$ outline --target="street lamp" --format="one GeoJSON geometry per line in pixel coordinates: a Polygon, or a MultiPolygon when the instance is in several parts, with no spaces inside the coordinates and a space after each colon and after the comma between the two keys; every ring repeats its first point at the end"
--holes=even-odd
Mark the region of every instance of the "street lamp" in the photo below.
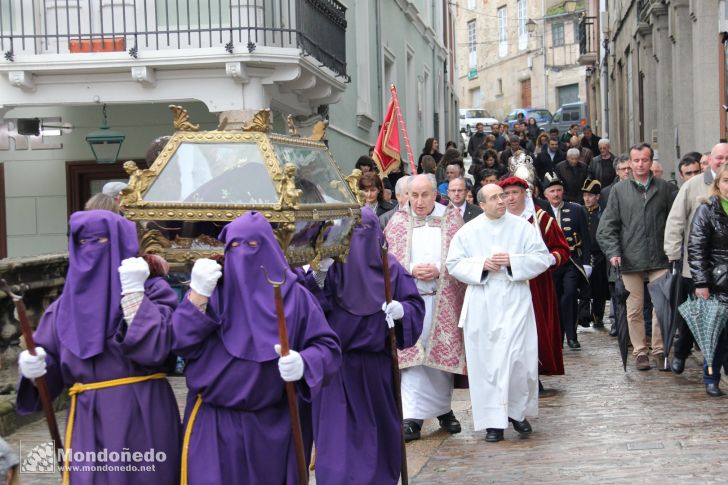
{"type": "Polygon", "coordinates": [[[529,34],[533,34],[535,31],[537,26],[535,21],[534,20],[529,18],[529,19],[526,24],[527,30],[529,34]]]}
{"type": "Polygon", "coordinates": [[[90,147],[97,163],[115,163],[118,157],[122,143],[125,139],[125,135],[120,132],[111,130],[107,120],[107,116],[106,105],[104,104],[102,109],[103,119],[102,123],[98,131],[91,132],[86,136],[86,140],[90,147]]]}

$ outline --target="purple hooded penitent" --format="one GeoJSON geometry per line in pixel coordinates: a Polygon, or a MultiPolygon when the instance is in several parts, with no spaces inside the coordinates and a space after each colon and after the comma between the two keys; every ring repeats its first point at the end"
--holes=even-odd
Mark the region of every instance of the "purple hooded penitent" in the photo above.
{"type": "MultiPolygon", "coordinates": [[[[377,218],[369,208],[362,208],[362,222],[354,230],[347,264],[336,263],[329,269],[323,290],[319,291],[310,273],[306,285],[317,293],[329,323],[341,340],[342,362],[340,370],[328,380],[313,401],[314,431],[317,455],[316,468],[317,484],[397,484],[401,463],[400,438],[400,420],[394,398],[387,324],[381,308],[384,301],[384,292],[381,245],[384,238],[377,218]]],[[[425,306],[413,279],[393,257],[388,257],[393,298],[403,304],[404,317],[395,323],[399,348],[413,346],[421,334],[425,310],[425,306]]]]}
{"type": "Polygon", "coordinates": [[[274,347],[279,341],[273,287],[267,282],[265,270],[270,280],[285,281],[281,288],[286,314],[291,314],[296,301],[288,296],[296,285],[296,275],[289,268],[288,264],[267,220],[260,213],[252,213],[235,220],[224,227],[218,238],[225,243],[224,273],[226,282],[219,290],[222,302],[221,323],[221,337],[227,351],[235,357],[262,363],[277,358],[274,347]]]}
{"type": "Polygon", "coordinates": [[[123,259],[138,256],[138,243],[134,223],[109,211],[95,210],[75,212],[70,218],[69,263],[65,284],[57,305],[56,323],[60,340],[73,354],[82,359],[92,357],[102,352],[106,341],[115,331],[122,317],[121,302],[121,287],[118,269],[123,259]]]}
{"type": "MultiPolygon", "coordinates": [[[[305,365],[303,378],[295,384],[301,406],[305,410],[307,401],[318,392],[325,377],[338,369],[340,358],[338,339],[329,326],[314,296],[296,281],[296,275],[289,269],[269,223],[260,213],[250,212],[238,218],[223,229],[220,237],[226,244],[223,280],[212,294],[204,314],[185,297],[173,317],[174,347],[186,360],[186,380],[189,391],[185,415],[185,426],[190,432],[187,479],[189,484],[297,483],[296,463],[284,382],[278,371],[278,356],[272,347],[279,342],[273,288],[266,280],[260,265],[265,267],[271,279],[282,280],[285,271],[286,283],[282,289],[287,330],[290,348],[300,353],[305,365]],[[189,425],[191,410],[199,395],[202,401],[193,424],[189,425]]],[[[301,416],[304,433],[311,428],[309,412],[303,411],[301,416]]]]}
{"type": "MultiPolygon", "coordinates": [[[[333,264],[327,273],[327,280],[332,289],[338,305],[355,315],[364,316],[373,314],[381,310],[381,305],[385,298],[383,280],[383,272],[381,255],[385,239],[381,229],[377,231],[373,226],[380,227],[378,219],[372,210],[366,208],[362,208],[362,223],[354,228],[350,244],[350,250],[346,264],[333,264]],[[356,299],[351,297],[357,295],[356,299]]],[[[390,267],[396,259],[389,257],[390,267]]]]}
{"type": "MultiPolygon", "coordinates": [[[[108,211],[87,211],[73,214],[70,221],[69,268],[64,292],[45,312],[34,335],[35,343],[46,350],[47,373],[45,377],[53,398],[75,383],[93,383],[162,372],[172,344],[171,316],[177,304],[176,294],[162,278],[149,278],[145,283],[144,297],[130,325],[124,321],[120,306],[120,281],[117,268],[124,258],[137,256],[136,232],[133,224],[108,211]]],[[[126,463],[74,461],[69,481],[75,485],[107,484],[112,485],[162,484],[177,483],[179,479],[179,457],[181,438],[179,412],[173,392],[166,378],[78,393],[71,443],[65,443],[73,452],[73,456],[89,456],[89,452],[142,453],[152,449],[163,454],[165,459],[154,462],[154,471],[117,471],[103,470],[104,465],[122,465],[126,463]]],[[[17,409],[22,414],[39,411],[40,405],[37,390],[30,380],[22,378],[18,386],[17,409]]]]}

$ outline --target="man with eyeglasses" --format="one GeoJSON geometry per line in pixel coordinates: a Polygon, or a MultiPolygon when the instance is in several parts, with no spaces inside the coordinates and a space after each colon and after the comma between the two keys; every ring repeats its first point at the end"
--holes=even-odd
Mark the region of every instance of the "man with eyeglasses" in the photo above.
{"type": "Polygon", "coordinates": [[[461,216],[453,205],[445,206],[436,202],[436,182],[433,176],[422,174],[410,177],[408,184],[409,207],[394,214],[384,230],[390,252],[413,276],[418,290],[425,303],[425,314],[422,332],[416,344],[399,352],[399,363],[401,371],[401,391],[405,442],[420,439],[424,420],[437,417],[441,428],[451,434],[459,433],[462,426],[452,411],[452,397],[456,374],[463,374],[465,370],[465,355],[462,333],[457,326],[465,290],[465,286],[447,272],[445,265],[447,251],[453,237],[463,224],[461,216]]]}
{"type": "MultiPolygon", "coordinates": [[[[719,143],[714,146],[710,153],[708,160],[708,168],[701,176],[697,176],[700,172],[699,162],[695,161],[683,167],[681,162],[680,171],[682,177],[684,172],[695,172],[681,187],[676,197],[668,216],[664,237],[664,250],[672,265],[677,265],[687,261],[687,244],[694,215],[701,202],[710,195],[710,189],[715,175],[723,164],[728,160],[728,143],[719,143]]],[[[690,353],[693,343],[693,337],[683,319],[679,317],[678,336],[674,344],[675,349],[671,363],[671,370],[678,374],[683,372],[686,358],[690,353]]],[[[694,292],[690,271],[687,264],[683,264],[681,301],[694,292]]],[[[719,396],[723,394],[718,387],[719,377],[705,375],[704,379],[707,393],[712,396],[719,396]]]]}
{"type": "Polygon", "coordinates": [[[602,210],[606,209],[608,198],[612,188],[619,182],[628,179],[630,174],[629,159],[628,155],[622,155],[614,159],[614,170],[616,174],[616,179],[609,185],[602,188],[599,201],[599,205],[602,210]]]}
{"type": "Polygon", "coordinates": [[[473,219],[482,213],[482,211],[478,206],[466,202],[466,196],[468,191],[464,178],[459,177],[449,181],[447,194],[450,201],[459,211],[465,223],[466,223],[473,219]]]}
{"type": "Polygon", "coordinates": [[[507,213],[503,188],[490,183],[479,190],[477,198],[484,213],[465,225],[455,235],[449,248],[446,265],[451,275],[468,285],[459,324],[462,329],[467,360],[474,429],[487,429],[486,442],[503,441],[505,428],[511,423],[516,431],[524,437],[533,431],[526,417],[538,414],[538,338],[529,281],[550,268],[549,252],[540,235],[526,219],[507,213]]]}

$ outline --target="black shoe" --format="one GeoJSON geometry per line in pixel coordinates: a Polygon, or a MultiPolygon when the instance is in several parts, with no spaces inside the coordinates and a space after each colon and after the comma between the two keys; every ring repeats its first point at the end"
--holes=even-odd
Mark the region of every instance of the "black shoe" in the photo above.
{"type": "Polygon", "coordinates": [[[616,323],[613,323],[610,327],[609,334],[610,336],[615,337],[618,335],[618,331],[616,323]]]}
{"type": "Polygon", "coordinates": [[[404,434],[404,438],[405,442],[421,439],[421,426],[418,422],[414,420],[407,419],[403,421],[404,434]]]}
{"type": "Polygon", "coordinates": [[[487,433],[485,437],[485,442],[498,442],[504,439],[504,429],[487,428],[487,433]]]}
{"type": "Polygon", "coordinates": [[[529,422],[525,419],[522,421],[518,421],[509,417],[509,422],[513,424],[514,430],[522,436],[532,433],[532,428],[529,422]]]}
{"type": "Polygon", "coordinates": [[[602,320],[595,320],[593,323],[593,328],[597,329],[601,329],[604,328],[604,324],[602,320]]]}
{"type": "Polygon", "coordinates": [[[461,432],[461,425],[455,416],[451,409],[448,413],[438,416],[438,420],[441,428],[451,434],[456,434],[461,432]]]}
{"type": "Polygon", "coordinates": [[[680,358],[675,356],[674,355],[671,361],[671,368],[672,372],[678,374],[682,374],[684,370],[685,364],[685,359],[680,358]]]}
{"type": "Polygon", "coordinates": [[[707,384],[706,385],[706,392],[709,396],[714,397],[719,397],[724,395],[724,392],[720,389],[718,384],[716,383],[709,383],[707,384]]]}
{"type": "Polygon", "coordinates": [[[551,388],[545,388],[539,390],[539,398],[548,398],[553,397],[557,395],[559,391],[555,389],[551,388]]]}
{"type": "Polygon", "coordinates": [[[567,338],[567,343],[570,349],[573,350],[577,351],[581,349],[580,343],[575,339],[574,340],[568,339],[567,338]]]}

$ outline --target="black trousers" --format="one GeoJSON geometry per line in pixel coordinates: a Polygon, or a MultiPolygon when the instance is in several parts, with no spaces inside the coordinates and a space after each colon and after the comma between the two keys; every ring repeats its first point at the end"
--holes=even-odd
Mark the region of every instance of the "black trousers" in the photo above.
{"type": "Polygon", "coordinates": [[[561,324],[562,343],[565,335],[568,340],[577,340],[577,335],[576,331],[578,306],[577,291],[580,276],[579,271],[573,263],[569,262],[564,266],[557,268],[553,274],[558,303],[559,316],[561,324]]]}
{"type": "MultiPolygon", "coordinates": [[[[683,317],[678,313],[676,323],[677,328],[675,338],[673,344],[673,355],[678,358],[682,359],[686,359],[691,353],[692,348],[695,341],[693,336],[683,317]]],[[[686,301],[689,295],[694,293],[695,288],[691,278],[682,277],[680,292],[678,296],[678,305],[686,301]]]]}
{"type": "Polygon", "coordinates": [[[610,285],[608,281],[607,270],[607,259],[603,259],[593,266],[592,273],[589,279],[592,292],[592,306],[591,310],[596,322],[603,322],[606,300],[610,297],[610,285]]]}

